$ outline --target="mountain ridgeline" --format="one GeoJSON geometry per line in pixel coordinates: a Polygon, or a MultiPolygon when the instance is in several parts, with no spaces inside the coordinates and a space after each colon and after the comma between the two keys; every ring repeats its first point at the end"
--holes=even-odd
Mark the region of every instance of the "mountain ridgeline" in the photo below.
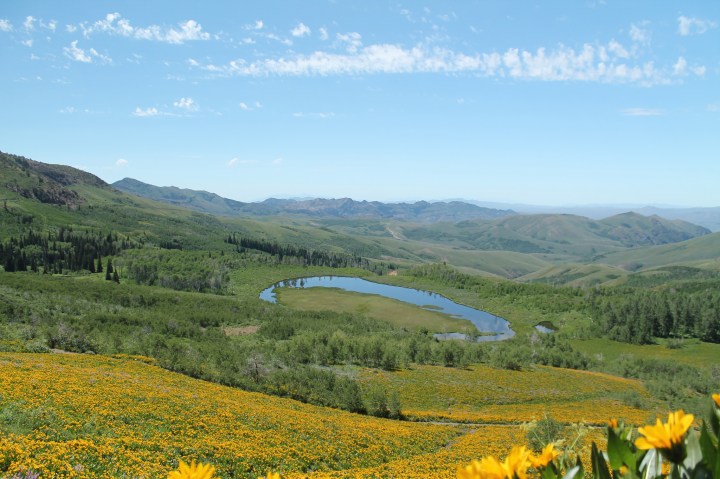
{"type": "Polygon", "coordinates": [[[206,213],[228,216],[273,216],[296,215],[314,217],[354,219],[358,218],[373,219],[392,219],[422,223],[455,222],[476,219],[494,219],[514,215],[515,211],[487,208],[457,201],[447,202],[384,203],[376,201],[356,201],[349,198],[299,200],[270,198],[262,202],[252,203],[245,203],[225,198],[210,192],[172,187],[159,187],[128,178],[112,183],[112,186],[124,192],[206,213]]]}
{"type": "MultiPolygon", "coordinates": [[[[71,228],[79,234],[113,234],[161,249],[221,250],[236,246],[227,244],[229,234],[273,246],[273,253],[299,250],[306,263],[315,264],[315,257],[350,257],[403,267],[427,263],[447,263],[469,272],[530,282],[545,281],[555,284],[597,284],[621,281],[630,274],[673,265],[716,270],[720,234],[685,221],[627,212],[599,220],[568,214],[518,214],[513,211],[481,207],[460,201],[444,202],[388,203],[334,199],[290,200],[272,199],[253,204],[226,199],[208,192],[154,186],[128,179],[110,185],[93,175],[68,166],[47,164],[0,152],[0,242],[14,238],[18,245],[6,243],[14,265],[32,264],[34,256],[39,269],[54,271],[56,263],[65,270],[75,263],[53,262],[49,254],[30,253],[25,239],[40,235],[45,241],[60,228],[71,228]],[[27,253],[25,258],[17,258],[18,251],[27,253]]],[[[99,255],[84,251],[80,267],[99,255]]]]}

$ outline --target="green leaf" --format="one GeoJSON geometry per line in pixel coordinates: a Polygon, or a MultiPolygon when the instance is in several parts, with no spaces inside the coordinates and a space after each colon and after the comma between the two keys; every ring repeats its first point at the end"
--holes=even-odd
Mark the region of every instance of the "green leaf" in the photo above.
{"type": "Polygon", "coordinates": [[[636,457],[632,450],[629,442],[622,439],[616,434],[612,428],[608,428],[608,441],[607,450],[609,462],[612,469],[616,471],[621,469],[622,465],[626,465],[630,470],[635,471],[636,469],[636,457]]]}
{"type": "Polygon", "coordinates": [[[683,464],[686,469],[694,469],[697,464],[701,463],[703,459],[703,455],[698,437],[694,430],[691,430],[687,437],[685,442],[686,448],[686,457],[683,464]]]}
{"type": "Polygon", "coordinates": [[[608,468],[607,464],[603,455],[598,449],[595,443],[593,441],[592,446],[591,456],[592,468],[592,477],[595,479],[613,479],[608,468]]]}
{"type": "Polygon", "coordinates": [[[662,457],[657,449],[650,449],[643,457],[640,467],[643,479],[653,479],[662,475],[662,457]]]}
{"type": "Polygon", "coordinates": [[[566,472],[562,479],[573,479],[577,477],[582,478],[583,476],[582,471],[582,467],[580,464],[573,467],[566,472]]]}

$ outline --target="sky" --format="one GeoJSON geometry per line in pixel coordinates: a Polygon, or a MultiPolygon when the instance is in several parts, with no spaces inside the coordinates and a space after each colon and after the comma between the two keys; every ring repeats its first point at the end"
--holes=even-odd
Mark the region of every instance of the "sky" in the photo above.
{"type": "Polygon", "coordinates": [[[205,190],[245,202],[274,197],[315,197],[389,201],[462,199],[550,205],[624,204],[643,205],[720,206],[720,1],[594,0],[550,1],[256,1],[58,1],[2,0],[0,7],[0,150],[44,162],[76,166],[112,183],[127,176],[150,184],[205,190]]]}

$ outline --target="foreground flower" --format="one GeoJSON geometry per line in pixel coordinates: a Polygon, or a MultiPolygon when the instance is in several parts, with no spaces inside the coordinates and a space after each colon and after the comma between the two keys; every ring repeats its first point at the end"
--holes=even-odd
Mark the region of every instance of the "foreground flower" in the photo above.
{"type": "Polygon", "coordinates": [[[524,446],[520,446],[513,449],[503,462],[501,462],[495,458],[490,456],[483,458],[480,462],[474,461],[463,468],[458,468],[457,475],[457,479],[511,479],[515,478],[522,479],[527,479],[527,470],[531,465],[530,459],[531,452],[524,446]]]}
{"type": "Polygon", "coordinates": [[[180,461],[178,470],[170,472],[167,479],[212,479],[216,469],[210,464],[197,464],[193,461],[190,465],[182,461],[180,461]]]}
{"type": "Polygon", "coordinates": [[[716,407],[720,408],[720,394],[712,394],[712,398],[716,406],[716,407]]]}
{"type": "Polygon", "coordinates": [[[685,414],[683,410],[679,410],[669,414],[667,423],[662,423],[658,418],[655,426],[649,426],[641,427],[637,430],[643,437],[636,438],[635,445],[640,450],[659,449],[662,454],[673,462],[680,462],[684,459],[683,440],[686,433],[692,424],[694,419],[692,414],[685,414]]]}
{"type": "Polygon", "coordinates": [[[550,463],[559,455],[559,451],[554,449],[554,445],[551,443],[545,447],[539,455],[530,455],[529,459],[535,469],[544,468],[550,463]]]}

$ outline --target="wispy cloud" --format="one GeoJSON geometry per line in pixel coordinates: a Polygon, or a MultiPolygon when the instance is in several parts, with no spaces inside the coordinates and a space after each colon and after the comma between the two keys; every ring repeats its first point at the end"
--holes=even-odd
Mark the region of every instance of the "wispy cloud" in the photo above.
{"type": "Polygon", "coordinates": [[[290,31],[291,35],[295,37],[303,37],[308,35],[311,33],[311,29],[304,24],[300,23],[290,31]]]}
{"type": "Polygon", "coordinates": [[[644,45],[649,45],[651,40],[651,35],[649,29],[645,28],[648,24],[648,22],[641,22],[640,25],[632,24],[629,31],[629,34],[632,41],[644,45]]]}
{"type": "Polygon", "coordinates": [[[141,107],[137,107],[133,113],[134,116],[143,117],[164,116],[169,114],[160,111],[154,107],[150,107],[145,109],[139,108],[141,107]]]}
{"type": "Polygon", "coordinates": [[[92,59],[90,55],[86,54],[85,50],[82,49],[77,46],[78,42],[77,40],[71,42],[70,47],[64,47],[64,52],[66,56],[78,62],[87,63],[91,63],[92,59]]]}
{"type": "Polygon", "coordinates": [[[635,83],[643,85],[665,84],[673,82],[673,67],[658,68],[653,61],[642,62],[629,55],[626,48],[614,40],[604,45],[585,44],[578,50],[561,45],[553,50],[539,48],[535,52],[511,48],[503,52],[466,54],[443,48],[431,48],[420,44],[409,49],[395,44],[375,44],[360,48],[360,43],[351,44],[352,36],[343,37],[345,43],[351,42],[346,53],[316,51],[310,54],[295,54],[291,56],[247,61],[243,59],[234,60],[224,65],[202,64],[192,59],[187,61],[193,66],[218,75],[255,76],[313,76],[418,73],[472,73],[478,76],[548,81],[575,81],[613,83],[635,83]]]}
{"type": "Polygon", "coordinates": [[[717,23],[713,21],[683,16],[678,16],[678,33],[683,36],[686,36],[695,34],[697,35],[705,33],[709,29],[717,27],[717,23]]]}
{"type": "Polygon", "coordinates": [[[622,110],[622,114],[626,116],[639,116],[643,117],[650,116],[660,116],[664,115],[664,111],[660,109],[644,108],[629,108],[622,110]]]}
{"type": "Polygon", "coordinates": [[[71,43],[70,47],[64,47],[63,50],[65,55],[72,60],[83,63],[91,63],[95,60],[99,61],[99,63],[106,64],[112,63],[112,59],[109,57],[100,53],[92,47],[86,51],[78,46],[78,41],[76,40],[71,43]]]}
{"type": "Polygon", "coordinates": [[[329,36],[327,29],[323,27],[322,27],[318,29],[318,33],[320,40],[324,41],[328,40],[329,36]]]}
{"type": "Polygon", "coordinates": [[[715,113],[716,112],[720,112],[720,103],[711,103],[706,106],[706,109],[707,111],[715,113]]]}
{"type": "Polygon", "coordinates": [[[254,164],[258,162],[256,160],[242,159],[235,157],[228,161],[227,165],[230,169],[238,165],[254,164]]]}
{"type": "Polygon", "coordinates": [[[118,168],[123,168],[127,166],[129,162],[126,159],[120,158],[115,163],[118,168]]]}
{"type": "Polygon", "coordinates": [[[169,28],[156,25],[152,25],[145,27],[137,27],[132,25],[129,20],[125,19],[118,13],[109,13],[102,19],[91,24],[81,23],[79,26],[82,30],[84,36],[88,37],[97,33],[103,33],[145,40],[159,41],[174,44],[181,44],[187,41],[200,41],[210,39],[210,34],[202,30],[202,26],[196,21],[191,19],[178,24],[178,26],[169,28]]]}
{"type": "Polygon", "coordinates": [[[284,163],[284,159],[282,157],[278,157],[271,161],[271,164],[274,166],[280,166],[284,163]]]}
{"type": "Polygon", "coordinates": [[[24,22],[23,21],[23,26],[26,32],[30,32],[35,30],[35,28],[34,24],[36,20],[33,16],[27,16],[24,22]]]}
{"type": "Polygon", "coordinates": [[[11,23],[11,22],[6,19],[0,19],[0,31],[7,32],[13,31],[13,27],[11,23]]]}
{"type": "Polygon", "coordinates": [[[199,110],[199,107],[195,101],[191,98],[183,97],[173,103],[175,107],[183,109],[190,112],[199,110]]]}
{"type": "Polygon", "coordinates": [[[301,112],[296,112],[291,115],[297,118],[313,118],[322,119],[333,118],[336,114],[333,112],[313,112],[309,113],[301,112]]]}
{"type": "Polygon", "coordinates": [[[247,111],[251,111],[255,109],[259,109],[262,108],[262,104],[258,101],[255,101],[252,105],[252,106],[244,102],[240,102],[238,105],[240,109],[247,111]]]}

